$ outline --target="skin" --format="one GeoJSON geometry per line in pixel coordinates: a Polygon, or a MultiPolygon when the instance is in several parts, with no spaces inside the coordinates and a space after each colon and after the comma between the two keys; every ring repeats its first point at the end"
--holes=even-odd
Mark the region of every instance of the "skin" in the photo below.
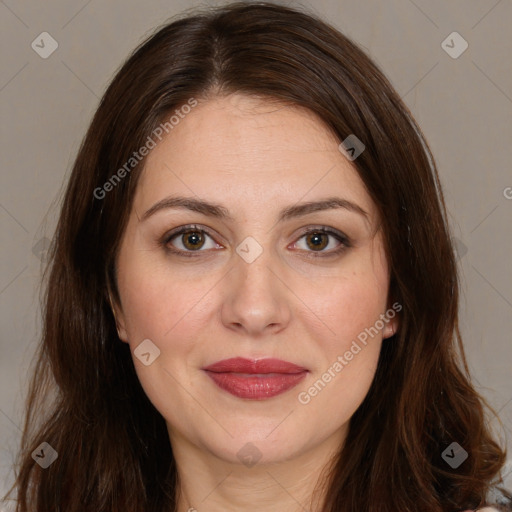
{"type": "MultiPolygon", "coordinates": [[[[160,356],[147,366],[134,356],[135,369],[146,394],[165,419],[181,480],[178,511],[281,511],[318,510],[319,503],[310,501],[322,469],[343,444],[351,417],[366,396],[376,370],[381,343],[398,329],[396,316],[307,404],[299,403],[298,394],[308,389],[348,350],[358,334],[375,323],[392,304],[388,301],[389,273],[376,208],[351,162],[344,157],[333,134],[309,111],[237,94],[200,102],[149,154],[137,190],[117,259],[118,285],[121,303],[115,306],[119,336],[133,351],[147,338],[160,350],[160,356]],[[220,360],[238,356],[253,359],[274,357],[303,366],[310,372],[296,388],[266,400],[240,399],[218,388],[201,368],[220,360]],[[223,220],[183,208],[165,208],[144,219],[144,213],[161,200],[174,194],[217,203],[229,210],[233,220],[223,220]],[[337,229],[350,238],[352,245],[336,256],[319,257],[304,230],[321,226],[337,229]],[[173,229],[192,223],[209,231],[202,247],[196,240],[193,258],[167,251],[165,235],[173,229]],[[367,216],[342,208],[324,210],[278,222],[278,214],[285,207],[335,196],[357,203],[367,216]],[[241,258],[235,249],[250,235],[264,251],[251,264],[241,258]],[[262,456],[256,465],[248,467],[236,455],[251,442],[262,456]]],[[[323,235],[321,254],[331,253],[342,244],[333,235],[323,235]]],[[[182,234],[167,242],[167,247],[187,251],[182,234]]]]}

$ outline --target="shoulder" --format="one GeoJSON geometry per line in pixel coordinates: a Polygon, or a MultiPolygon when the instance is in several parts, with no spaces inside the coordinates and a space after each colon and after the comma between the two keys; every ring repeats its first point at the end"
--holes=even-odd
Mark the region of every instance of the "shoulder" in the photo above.
{"type": "Polygon", "coordinates": [[[463,511],[466,512],[499,512],[505,510],[512,510],[509,508],[501,508],[503,507],[497,508],[493,506],[485,506],[487,507],[476,509],[478,510],[472,511],[473,510],[463,511]]]}
{"type": "Polygon", "coordinates": [[[499,510],[495,508],[490,506],[486,506],[486,507],[475,510],[476,511],[472,510],[461,511],[464,512],[499,512],[499,510]]]}
{"type": "Polygon", "coordinates": [[[490,506],[486,506],[486,507],[475,510],[471,510],[461,511],[462,512],[500,512],[497,508],[490,506]]]}

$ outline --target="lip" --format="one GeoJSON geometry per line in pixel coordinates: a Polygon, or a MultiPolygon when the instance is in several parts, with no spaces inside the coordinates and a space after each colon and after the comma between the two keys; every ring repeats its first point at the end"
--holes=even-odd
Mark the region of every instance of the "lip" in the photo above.
{"type": "Polygon", "coordinates": [[[281,394],[298,385],[306,376],[308,370],[298,365],[282,360],[270,358],[253,360],[237,357],[216,362],[203,369],[218,387],[240,398],[256,400],[264,400],[281,394]]]}

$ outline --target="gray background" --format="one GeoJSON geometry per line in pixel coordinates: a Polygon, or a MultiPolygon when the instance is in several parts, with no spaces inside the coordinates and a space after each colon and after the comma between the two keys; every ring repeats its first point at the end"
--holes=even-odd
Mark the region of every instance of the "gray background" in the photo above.
{"type": "MultiPolygon", "coordinates": [[[[390,0],[381,3],[376,0],[313,0],[303,3],[364,47],[382,68],[414,114],[428,139],[439,167],[453,231],[458,248],[462,282],[461,327],[475,385],[499,413],[505,428],[492,421],[501,439],[510,441],[512,418],[512,277],[510,272],[512,203],[512,116],[512,91],[511,52],[512,1],[508,0],[390,0]],[[454,60],[440,45],[455,30],[469,43],[468,49],[454,60]]],[[[19,436],[28,369],[40,332],[39,303],[39,278],[47,240],[52,236],[64,182],[98,101],[116,70],[131,51],[154,27],[188,8],[226,2],[145,1],[51,0],[45,2],[0,0],[1,67],[0,89],[2,166],[0,193],[0,222],[2,241],[0,264],[1,357],[0,364],[0,494],[12,480],[12,462],[19,436]],[[48,32],[58,43],[58,49],[44,60],[30,46],[42,32],[48,32]]],[[[447,39],[453,51],[461,48],[458,42],[447,39]]],[[[507,484],[512,487],[509,462],[507,484]]]]}

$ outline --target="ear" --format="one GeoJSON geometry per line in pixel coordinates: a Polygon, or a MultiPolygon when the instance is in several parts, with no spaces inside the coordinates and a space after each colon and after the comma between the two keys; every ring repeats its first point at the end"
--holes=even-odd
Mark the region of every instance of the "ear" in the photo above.
{"type": "Polygon", "coordinates": [[[399,323],[396,317],[395,318],[389,321],[386,325],[383,330],[383,339],[386,339],[392,337],[398,330],[398,323],[399,323]]]}
{"type": "Polygon", "coordinates": [[[397,333],[400,325],[400,320],[399,311],[401,311],[402,307],[398,302],[396,302],[387,309],[385,315],[388,319],[383,330],[383,340],[391,337],[397,333]]]}
{"type": "Polygon", "coordinates": [[[109,302],[114,318],[119,339],[124,342],[128,344],[128,339],[125,322],[125,318],[121,307],[112,297],[110,290],[108,290],[108,298],[109,302]]]}

